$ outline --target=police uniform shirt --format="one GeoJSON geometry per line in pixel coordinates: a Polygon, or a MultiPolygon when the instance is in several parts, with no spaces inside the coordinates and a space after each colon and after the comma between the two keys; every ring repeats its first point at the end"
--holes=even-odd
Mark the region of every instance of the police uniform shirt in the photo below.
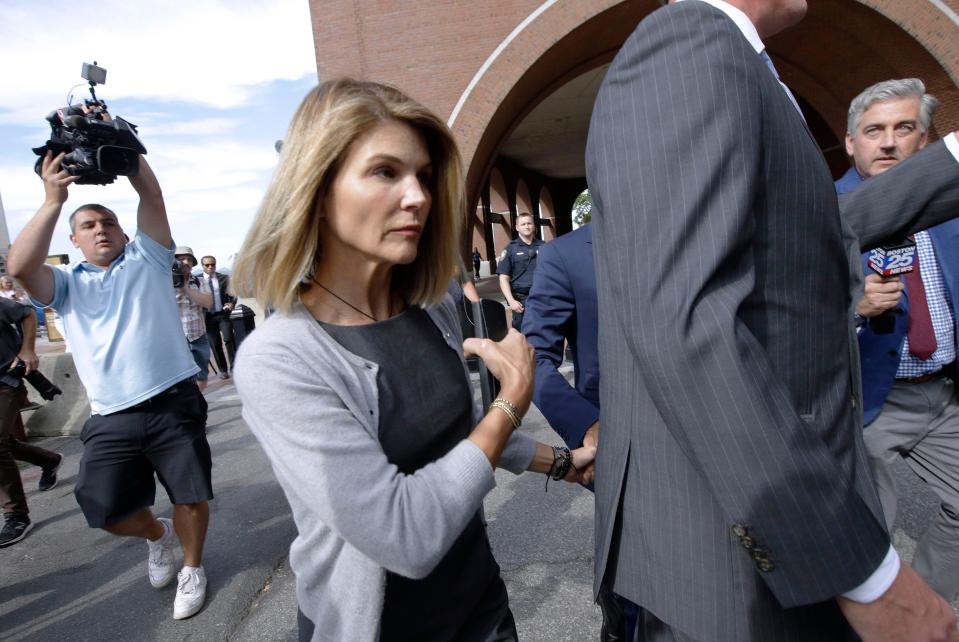
{"type": "Polygon", "coordinates": [[[528,246],[518,237],[507,244],[506,265],[502,272],[510,276],[510,285],[514,291],[518,289],[527,292],[532,285],[539,247],[545,244],[542,240],[534,238],[528,246]]]}

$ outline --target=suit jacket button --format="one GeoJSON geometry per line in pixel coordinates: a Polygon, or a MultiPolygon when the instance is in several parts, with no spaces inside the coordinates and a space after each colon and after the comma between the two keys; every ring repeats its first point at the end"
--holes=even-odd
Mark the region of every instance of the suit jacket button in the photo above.
{"type": "Polygon", "coordinates": [[[775,567],[771,561],[765,559],[758,562],[757,565],[760,571],[767,573],[773,571],[775,567]]]}
{"type": "Polygon", "coordinates": [[[735,524],[732,528],[733,533],[737,538],[741,538],[746,536],[749,530],[743,525],[739,524],[735,524]]]}
{"type": "Polygon", "coordinates": [[[751,557],[757,562],[762,561],[769,561],[768,550],[762,547],[757,546],[750,550],[751,557]]]}
{"type": "Polygon", "coordinates": [[[755,541],[752,537],[744,536],[739,539],[741,544],[748,552],[754,549],[756,545],[755,541]]]}

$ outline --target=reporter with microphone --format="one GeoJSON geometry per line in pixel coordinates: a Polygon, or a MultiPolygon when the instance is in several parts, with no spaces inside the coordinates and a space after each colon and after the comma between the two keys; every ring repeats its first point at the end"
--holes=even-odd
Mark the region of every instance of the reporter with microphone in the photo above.
{"type": "MultiPolygon", "coordinates": [[[[866,275],[863,296],[855,305],[862,370],[864,429],[863,438],[889,530],[893,530],[897,509],[897,491],[893,467],[901,457],[941,500],[941,510],[918,543],[912,565],[915,572],[948,602],[959,592],[959,402],[955,382],[956,336],[959,296],[959,220],[954,219],[915,234],[914,240],[873,249],[862,255],[866,275]]],[[[888,170],[926,146],[935,101],[918,79],[888,80],[867,89],[850,104],[846,149],[855,164],[836,184],[839,195],[855,191],[862,182],[888,170]]],[[[944,143],[959,158],[959,145],[951,135],[944,143]]]]}
{"type": "Polygon", "coordinates": [[[914,270],[916,247],[915,241],[910,240],[904,243],[876,248],[866,254],[866,276],[864,280],[864,296],[857,304],[855,313],[857,328],[861,328],[867,321],[875,334],[889,334],[894,331],[897,318],[901,318],[901,310],[897,309],[902,299],[904,285],[901,275],[910,273],[914,270]]]}

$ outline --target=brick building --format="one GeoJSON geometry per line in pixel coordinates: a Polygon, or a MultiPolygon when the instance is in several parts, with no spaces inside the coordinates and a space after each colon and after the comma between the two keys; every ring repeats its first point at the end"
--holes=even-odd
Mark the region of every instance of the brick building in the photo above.
{"type": "MultiPolygon", "coordinates": [[[[586,188],[583,155],[591,105],[610,61],[638,22],[659,6],[657,0],[448,0],[420,3],[401,3],[382,0],[310,0],[319,78],[351,75],[395,84],[445,117],[458,138],[466,165],[471,234],[464,241],[464,250],[477,245],[485,258],[501,251],[511,236],[515,214],[526,211],[539,215],[541,237],[549,239],[570,229],[570,213],[574,198],[586,188]]],[[[796,93],[819,144],[837,175],[848,167],[842,143],[848,103],[865,86],[892,77],[920,77],[941,101],[932,133],[959,130],[959,0],[810,0],[808,14],[800,25],[766,42],[783,79],[796,93]]]]}

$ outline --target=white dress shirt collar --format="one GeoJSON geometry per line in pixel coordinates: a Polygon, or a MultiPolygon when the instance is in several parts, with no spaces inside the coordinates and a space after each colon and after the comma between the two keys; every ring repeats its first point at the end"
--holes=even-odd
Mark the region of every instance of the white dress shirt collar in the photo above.
{"type": "MultiPolygon", "coordinates": [[[[739,9],[722,0],[696,0],[710,5],[723,12],[731,18],[747,40],[757,53],[761,53],[765,48],[756,28],[747,15],[739,9]]],[[[679,2],[686,0],[675,0],[679,2]]]]}

